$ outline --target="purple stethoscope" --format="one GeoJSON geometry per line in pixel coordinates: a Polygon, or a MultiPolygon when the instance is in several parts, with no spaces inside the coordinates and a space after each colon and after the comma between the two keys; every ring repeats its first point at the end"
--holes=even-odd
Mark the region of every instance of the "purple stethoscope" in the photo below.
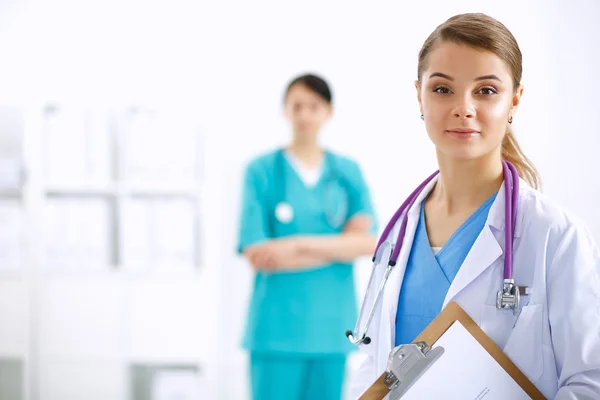
{"type": "MultiPolygon", "coordinates": [[[[403,242],[408,220],[408,212],[424,188],[439,174],[438,170],[417,187],[413,193],[408,197],[392,217],[380,237],[373,256],[373,267],[361,309],[354,331],[346,330],[346,335],[354,345],[369,344],[372,340],[366,335],[389,276],[397,261],[403,242]],[[400,218],[402,218],[400,229],[394,246],[392,248],[385,272],[369,314],[363,332],[360,331],[360,326],[375,274],[375,268],[380,264],[382,257],[380,250],[400,218]]],[[[502,160],[505,189],[505,247],[503,288],[498,291],[496,305],[498,309],[512,309],[516,315],[519,309],[520,296],[526,294],[526,287],[516,286],[513,277],[513,242],[518,204],[519,186],[519,174],[512,163],[502,160]]]]}

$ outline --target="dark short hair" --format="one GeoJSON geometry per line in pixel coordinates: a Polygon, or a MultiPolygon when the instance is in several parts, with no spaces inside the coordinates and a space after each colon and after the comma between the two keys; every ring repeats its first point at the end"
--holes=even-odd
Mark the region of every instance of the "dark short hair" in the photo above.
{"type": "Polygon", "coordinates": [[[292,80],[288,85],[285,94],[284,101],[286,100],[290,90],[294,86],[299,84],[304,86],[315,93],[328,103],[332,105],[332,94],[329,86],[326,81],[322,78],[318,76],[311,74],[306,74],[297,77],[292,80]]]}

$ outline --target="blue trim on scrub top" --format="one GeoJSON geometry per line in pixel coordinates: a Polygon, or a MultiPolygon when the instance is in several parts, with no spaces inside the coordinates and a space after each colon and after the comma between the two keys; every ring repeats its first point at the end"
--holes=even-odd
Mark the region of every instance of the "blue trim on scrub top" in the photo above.
{"type": "Polygon", "coordinates": [[[421,205],[420,216],[399,297],[395,330],[395,346],[412,342],[439,313],[451,284],[470,250],[486,223],[490,208],[496,197],[495,193],[457,229],[437,255],[433,253],[426,229],[424,206],[425,200],[421,205]]]}

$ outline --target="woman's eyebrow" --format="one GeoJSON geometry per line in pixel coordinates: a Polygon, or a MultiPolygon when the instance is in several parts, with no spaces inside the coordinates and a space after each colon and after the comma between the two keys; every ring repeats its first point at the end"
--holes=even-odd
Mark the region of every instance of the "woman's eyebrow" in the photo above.
{"type": "MultiPolygon", "coordinates": [[[[496,80],[500,82],[502,82],[500,78],[494,74],[491,74],[487,75],[481,76],[475,79],[475,81],[488,80],[496,80]]],[[[439,72],[435,72],[430,75],[430,78],[436,77],[440,77],[446,79],[450,81],[454,81],[454,78],[446,74],[439,72]]]]}

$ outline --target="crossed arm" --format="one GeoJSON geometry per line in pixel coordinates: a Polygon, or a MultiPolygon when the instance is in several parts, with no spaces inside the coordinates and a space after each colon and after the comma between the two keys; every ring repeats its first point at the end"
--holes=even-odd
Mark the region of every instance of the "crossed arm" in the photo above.
{"type": "Polygon", "coordinates": [[[349,220],[341,234],[323,235],[295,235],[274,239],[246,248],[243,253],[255,270],[289,271],[309,269],[333,262],[348,262],[360,256],[372,254],[376,244],[376,238],[369,231],[372,222],[370,217],[365,215],[358,215],[349,220]]]}

